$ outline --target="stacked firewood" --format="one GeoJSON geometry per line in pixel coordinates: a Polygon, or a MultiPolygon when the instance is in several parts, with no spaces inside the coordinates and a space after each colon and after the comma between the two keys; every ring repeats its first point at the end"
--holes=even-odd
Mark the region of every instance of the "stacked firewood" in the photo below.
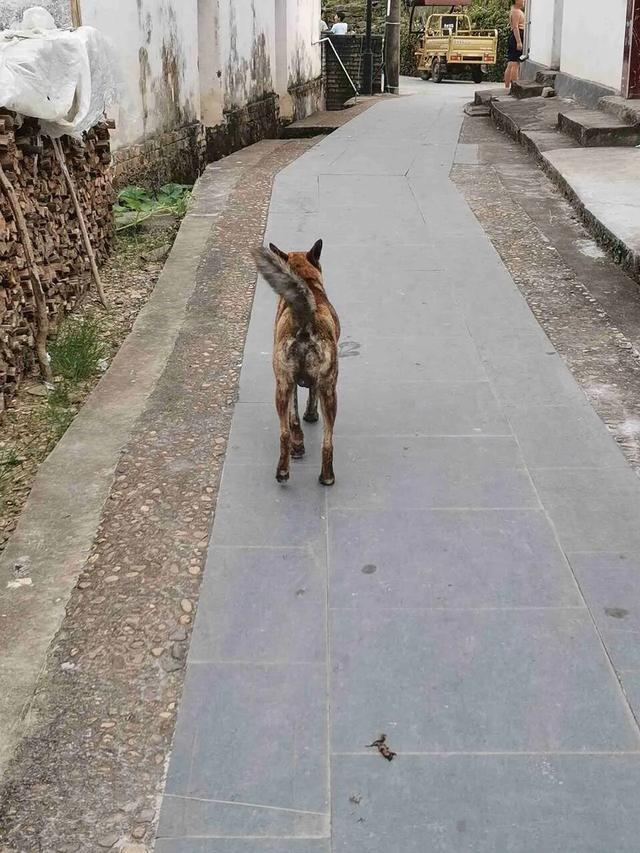
{"type": "MultiPolygon", "coordinates": [[[[32,245],[48,315],[48,327],[50,332],[91,286],[91,267],[69,185],[58,160],[51,139],[42,136],[37,120],[19,118],[13,114],[0,110],[0,164],[20,206],[32,245]]],[[[25,240],[7,192],[0,187],[0,414],[14,393],[21,378],[37,364],[35,346],[38,328],[38,312],[33,290],[33,273],[29,266],[25,240]]],[[[113,233],[111,162],[109,126],[105,123],[94,127],[81,141],[66,137],[61,140],[61,147],[84,218],[92,248],[99,264],[110,252],[113,233]]]]}

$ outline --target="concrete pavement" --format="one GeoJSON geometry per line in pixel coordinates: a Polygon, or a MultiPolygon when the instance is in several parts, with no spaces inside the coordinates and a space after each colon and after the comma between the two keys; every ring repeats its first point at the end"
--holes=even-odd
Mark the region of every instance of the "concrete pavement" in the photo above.
{"type": "Polygon", "coordinates": [[[429,851],[488,853],[632,853],[640,833],[640,734],[640,646],[637,642],[640,598],[640,483],[538,324],[450,177],[468,86],[423,84],[415,97],[382,102],[326,139],[278,175],[266,235],[285,249],[302,249],[323,237],[325,281],[343,322],[335,488],[318,486],[320,426],[305,425],[307,458],[294,466],[287,487],[275,484],[277,437],[270,358],[274,297],[263,283],[256,292],[233,424],[158,832],[158,853],[415,853],[429,851]],[[391,764],[367,746],[383,731],[397,757],[391,764]]]}
{"type": "MultiPolygon", "coordinates": [[[[573,204],[590,231],[633,276],[640,278],[640,147],[583,147],[568,133],[562,132],[558,126],[559,115],[572,115],[576,105],[572,100],[563,98],[546,99],[537,97],[520,100],[511,98],[498,91],[491,105],[492,117],[498,127],[511,136],[536,157],[537,161],[573,204]]],[[[597,125],[601,117],[604,125],[610,125],[617,120],[604,112],[592,112],[590,120],[597,125]]]]}
{"type": "Polygon", "coordinates": [[[615,241],[624,246],[630,259],[629,266],[635,271],[636,275],[640,274],[640,147],[626,148],[582,148],[547,151],[542,156],[553,170],[564,180],[588,216],[610,235],[609,243],[615,241]]]}

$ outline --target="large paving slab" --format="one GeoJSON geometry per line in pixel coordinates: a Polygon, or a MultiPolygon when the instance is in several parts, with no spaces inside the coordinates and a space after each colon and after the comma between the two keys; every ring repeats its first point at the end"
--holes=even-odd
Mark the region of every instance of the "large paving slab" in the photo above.
{"type": "Polygon", "coordinates": [[[608,148],[555,150],[545,152],[544,158],[562,177],[571,188],[586,210],[637,257],[640,253],[640,147],[608,148]]]}
{"type": "Polygon", "coordinates": [[[388,767],[372,757],[336,757],[332,763],[333,853],[373,853],[437,851],[441,853],[562,853],[633,853],[637,852],[640,817],[637,802],[640,768],[637,757],[616,755],[482,755],[407,756],[388,767]]]}
{"type": "Polygon", "coordinates": [[[640,828],[637,794],[640,778],[640,658],[637,641],[640,610],[640,484],[537,322],[450,178],[468,87],[413,84],[416,96],[384,101],[357,117],[282,172],[276,181],[266,236],[287,250],[305,249],[322,236],[326,283],[343,323],[336,449],[337,485],[327,492],[317,484],[321,426],[305,425],[307,457],[294,465],[286,488],[274,482],[278,441],[270,360],[274,297],[262,282],[256,292],[230,441],[159,829],[160,853],[407,853],[437,850],[446,853],[595,853],[636,851],[640,828]],[[397,756],[390,764],[368,745],[384,731],[397,756]]]}

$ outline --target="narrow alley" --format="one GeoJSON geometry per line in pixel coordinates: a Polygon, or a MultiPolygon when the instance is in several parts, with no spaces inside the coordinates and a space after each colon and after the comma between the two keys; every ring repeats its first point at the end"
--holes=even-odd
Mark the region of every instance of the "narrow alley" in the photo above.
{"type": "Polygon", "coordinates": [[[409,96],[376,104],[286,166],[275,179],[265,238],[287,251],[308,249],[321,236],[326,289],[342,321],[335,487],[318,486],[321,425],[304,424],[307,456],[294,464],[286,487],[275,483],[277,436],[270,357],[275,298],[263,281],[256,289],[231,431],[158,829],[157,853],[421,853],[428,850],[449,853],[633,853],[640,829],[637,793],[640,783],[640,654],[631,629],[624,630],[630,600],[638,601],[640,482],[533,313],[449,173],[458,157],[467,85],[412,83],[409,96]],[[383,733],[396,758],[388,762],[372,745],[383,733]]]}

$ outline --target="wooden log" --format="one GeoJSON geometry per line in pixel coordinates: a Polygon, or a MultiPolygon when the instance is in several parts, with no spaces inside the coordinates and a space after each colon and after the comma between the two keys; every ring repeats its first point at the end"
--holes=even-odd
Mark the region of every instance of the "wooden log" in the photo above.
{"type": "Polygon", "coordinates": [[[36,348],[38,360],[43,378],[51,380],[51,371],[46,346],[49,329],[48,313],[46,306],[45,296],[42,286],[30,236],[17,195],[11,183],[0,165],[0,186],[7,198],[12,209],[27,259],[37,314],[36,348]]]}
{"type": "Polygon", "coordinates": [[[0,356],[12,369],[0,371],[0,394],[5,402],[10,399],[23,373],[38,330],[38,310],[31,269],[35,261],[50,323],[56,325],[86,291],[93,271],[82,228],[83,224],[97,264],[108,255],[112,237],[112,191],[109,174],[110,167],[109,130],[104,122],[85,136],[84,141],[65,139],[65,162],[77,199],[75,203],[66,177],[50,140],[42,139],[37,122],[29,120],[19,128],[14,126],[13,115],[0,109],[0,163],[17,196],[17,207],[30,235],[32,260],[25,248],[17,222],[19,217],[12,208],[4,191],[0,191],[0,356]]]}

